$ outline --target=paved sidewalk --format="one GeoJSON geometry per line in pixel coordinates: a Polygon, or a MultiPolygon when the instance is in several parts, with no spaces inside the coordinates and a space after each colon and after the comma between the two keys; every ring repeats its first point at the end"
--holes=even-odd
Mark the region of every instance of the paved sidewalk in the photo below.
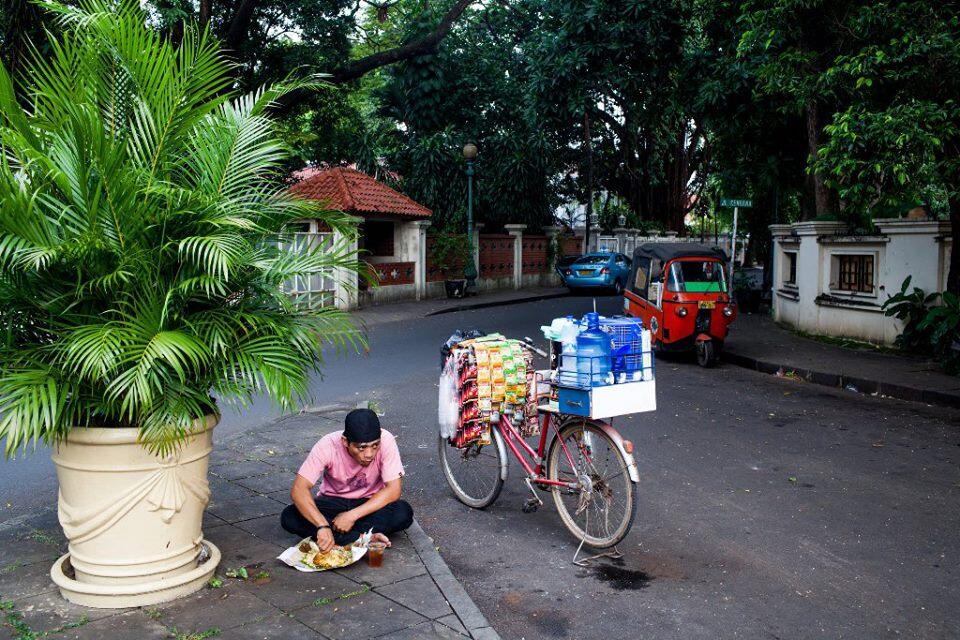
{"type": "Polygon", "coordinates": [[[448,569],[431,540],[416,523],[405,533],[394,537],[380,569],[371,569],[362,561],[338,571],[300,573],[275,559],[278,554],[298,540],[280,528],[278,514],[288,504],[291,479],[309,449],[321,435],[341,429],[345,409],[328,409],[326,413],[289,416],[267,426],[218,441],[211,456],[210,481],[212,496],[204,521],[204,535],[219,547],[223,555],[217,574],[223,586],[206,588],[191,596],[151,607],[117,610],[97,610],[73,605],[62,599],[49,577],[50,563],[65,550],[65,542],[53,509],[0,530],[0,631],[18,640],[31,640],[41,637],[79,639],[120,638],[195,640],[218,637],[234,640],[296,639],[301,640],[380,638],[394,640],[489,638],[499,637],[448,569]],[[248,580],[225,577],[228,570],[246,567],[248,580]]]}
{"type": "Polygon", "coordinates": [[[360,322],[367,326],[466,310],[536,301],[567,296],[570,292],[564,287],[538,287],[515,290],[509,290],[486,292],[479,295],[461,299],[434,298],[418,301],[398,302],[363,308],[353,314],[360,322]]]}
{"type": "Polygon", "coordinates": [[[793,375],[813,383],[906,400],[960,408],[960,378],[943,374],[933,361],[865,349],[844,348],[800,336],[776,325],[768,316],[761,314],[743,314],[736,320],[724,348],[723,359],[734,364],[772,374],[793,375]]]}

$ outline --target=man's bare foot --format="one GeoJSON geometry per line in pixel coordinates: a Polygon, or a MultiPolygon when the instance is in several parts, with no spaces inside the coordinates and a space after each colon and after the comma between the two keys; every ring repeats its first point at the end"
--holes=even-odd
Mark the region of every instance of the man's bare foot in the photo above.
{"type": "Polygon", "coordinates": [[[371,542],[382,542],[388,547],[392,546],[392,545],[389,539],[385,534],[379,533],[373,533],[371,537],[371,542]]]}

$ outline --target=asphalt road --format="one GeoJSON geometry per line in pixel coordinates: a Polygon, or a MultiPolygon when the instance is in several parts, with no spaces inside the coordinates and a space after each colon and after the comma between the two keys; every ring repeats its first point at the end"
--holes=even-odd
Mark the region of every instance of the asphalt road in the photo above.
{"type": "MultiPolygon", "coordinates": [[[[576,545],[549,503],[533,515],[519,510],[527,495],[515,462],[499,502],[484,511],[471,510],[453,499],[436,464],[436,381],[439,344],[457,327],[477,327],[514,336],[539,335],[537,328],[555,315],[588,311],[589,298],[552,300],[371,326],[369,356],[331,359],[325,379],[316,384],[317,404],[375,399],[384,412],[383,424],[397,434],[408,474],[405,489],[421,523],[457,577],[504,638],[678,638],[960,638],[960,589],[957,584],[960,543],[960,413],[826,389],[728,366],[706,371],[684,360],[657,362],[659,411],[616,421],[617,428],[633,441],[641,476],[638,513],[632,532],[621,545],[624,561],[583,569],[570,564],[576,545]]],[[[45,450],[20,461],[0,463],[0,495],[8,503],[0,521],[54,502],[56,485],[45,450]]],[[[225,413],[219,433],[252,428],[276,413],[259,402],[249,412],[225,413]]],[[[601,311],[614,311],[616,299],[601,300],[601,311]]]]}

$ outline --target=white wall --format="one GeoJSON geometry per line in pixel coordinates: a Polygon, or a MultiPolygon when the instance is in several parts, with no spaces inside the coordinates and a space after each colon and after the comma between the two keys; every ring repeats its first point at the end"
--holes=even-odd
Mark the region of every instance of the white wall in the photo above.
{"type": "Polygon", "coordinates": [[[852,338],[878,343],[892,344],[902,328],[897,320],[884,315],[882,306],[889,296],[897,292],[906,276],[912,276],[911,287],[916,286],[928,292],[943,291],[949,266],[950,226],[948,222],[931,220],[881,219],[874,222],[878,233],[870,236],[843,236],[844,225],[834,222],[810,222],[770,226],[775,245],[773,315],[775,320],[813,334],[852,338]],[[873,266],[872,291],[847,291],[840,288],[839,265],[842,256],[870,256],[873,266]],[[788,283],[789,257],[796,254],[796,280],[788,283]]]}

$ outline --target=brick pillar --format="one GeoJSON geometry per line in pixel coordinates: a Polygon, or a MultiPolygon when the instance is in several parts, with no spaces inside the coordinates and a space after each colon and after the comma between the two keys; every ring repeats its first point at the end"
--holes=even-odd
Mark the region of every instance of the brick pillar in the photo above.
{"type": "Polygon", "coordinates": [[[514,289],[520,289],[522,285],[522,241],[523,233],[527,226],[523,224],[509,224],[504,226],[507,231],[514,239],[513,253],[514,257],[514,268],[513,273],[514,289]]]}
{"type": "Polygon", "coordinates": [[[419,220],[412,223],[416,228],[416,237],[415,252],[413,257],[415,262],[414,279],[416,295],[416,299],[420,300],[425,297],[426,291],[427,253],[426,242],[427,229],[432,223],[427,220],[419,220]]]}

